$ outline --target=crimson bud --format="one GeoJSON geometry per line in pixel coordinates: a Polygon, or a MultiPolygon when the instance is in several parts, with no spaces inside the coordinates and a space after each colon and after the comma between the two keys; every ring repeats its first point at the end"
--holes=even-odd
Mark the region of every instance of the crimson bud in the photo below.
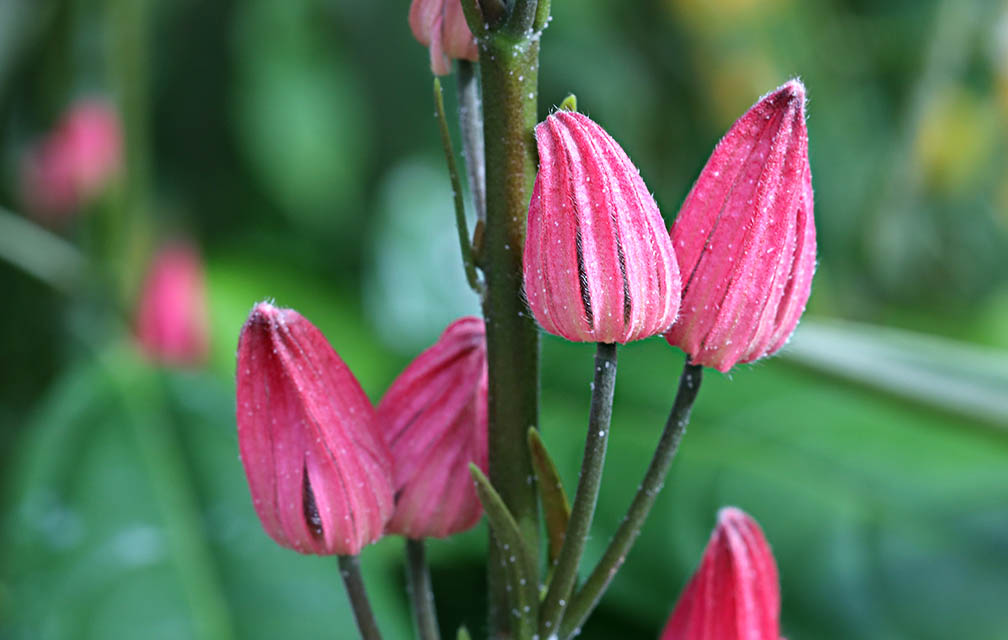
{"type": "Polygon", "coordinates": [[[255,305],[239,337],[237,372],[237,417],[239,446],[255,509],[267,533],[279,544],[302,553],[357,555],[362,547],[380,538],[393,507],[390,453],[373,422],[373,407],[355,378],[318,329],[293,309],[282,309],[265,302],[255,305]]]}
{"type": "Polygon", "coordinates": [[[656,204],[635,167],[620,146],[599,125],[580,113],[561,109],[535,128],[540,162],[530,204],[524,256],[525,291],[530,308],[539,324],[548,332],[573,341],[624,343],[662,333],[672,325],[679,307],[680,291],[679,270],[669,236],[656,204]]]}
{"type": "Polygon", "coordinates": [[[464,317],[448,326],[436,343],[411,362],[389,388],[377,409],[376,420],[390,447],[393,461],[396,496],[395,511],[386,532],[401,534],[410,538],[445,537],[469,529],[479,521],[482,509],[470,476],[469,464],[474,463],[487,472],[487,434],[487,360],[484,322],[477,317],[464,317]]]}
{"type": "Polygon", "coordinates": [[[685,201],[670,231],[684,280],[680,318],[666,335],[669,342],[685,350],[692,362],[726,371],[737,363],[748,363],[777,351],[792,335],[808,299],[815,266],[816,241],[813,214],[813,199],[804,108],[806,90],[799,80],[791,80],[761,99],[734,124],[715,149],[685,201]]]}

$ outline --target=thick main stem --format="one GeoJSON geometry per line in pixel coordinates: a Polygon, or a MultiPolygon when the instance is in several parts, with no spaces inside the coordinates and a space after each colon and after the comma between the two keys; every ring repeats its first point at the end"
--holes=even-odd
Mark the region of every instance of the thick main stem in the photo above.
{"type": "Polygon", "coordinates": [[[381,635],[376,621],[374,617],[366,591],[357,556],[350,556],[340,555],[338,559],[341,574],[362,640],[381,640],[381,635]]]}
{"type": "Polygon", "coordinates": [[[585,583],[573,598],[561,625],[559,638],[570,638],[581,626],[592,612],[621,565],[637,537],[661,489],[685,431],[702,379],[702,366],[691,364],[687,358],[680,380],[678,391],[671,411],[657,448],[640,486],[621,525],[610,542],[602,558],[585,583]]]}
{"type": "Polygon", "coordinates": [[[433,594],[429,572],[426,560],[425,545],[423,540],[406,539],[407,568],[407,583],[409,596],[411,603],[418,637],[422,640],[440,640],[440,636],[433,594]]]}
{"type": "Polygon", "coordinates": [[[568,526],[550,585],[541,609],[539,628],[540,637],[549,637],[557,628],[576,580],[577,574],[597,502],[604,464],[610,425],[617,366],[617,345],[599,343],[595,359],[595,371],[585,449],[575,498],[568,526]]]}
{"type": "MultiPolygon", "coordinates": [[[[522,257],[527,211],[536,168],[536,157],[533,132],[537,119],[538,38],[513,39],[497,33],[481,41],[480,64],[483,101],[487,214],[481,261],[487,288],[483,306],[486,325],[489,372],[488,408],[489,416],[489,478],[515,519],[533,557],[538,557],[538,508],[531,461],[525,435],[529,427],[538,427],[539,375],[539,335],[523,298],[522,257]]],[[[490,638],[505,638],[511,635],[512,621],[501,560],[492,543],[488,565],[490,638]]]]}

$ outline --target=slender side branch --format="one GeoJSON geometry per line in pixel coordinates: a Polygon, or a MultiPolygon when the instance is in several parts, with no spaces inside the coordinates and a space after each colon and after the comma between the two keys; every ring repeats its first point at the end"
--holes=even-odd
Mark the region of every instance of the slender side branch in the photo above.
{"type": "Polygon", "coordinates": [[[539,0],[514,0],[507,21],[506,27],[507,31],[516,36],[527,36],[531,35],[533,25],[535,21],[538,9],[539,0]]]}
{"type": "Polygon", "coordinates": [[[532,28],[535,33],[540,33],[545,29],[549,22],[550,16],[551,0],[539,0],[532,28]]]}
{"type": "Polygon", "coordinates": [[[461,0],[463,12],[470,30],[478,40],[490,31],[498,26],[506,14],[507,10],[502,0],[461,0]]]}
{"type": "Polygon", "coordinates": [[[475,75],[475,63],[460,59],[458,63],[458,102],[459,120],[462,137],[463,156],[467,169],[467,176],[478,221],[485,221],[486,215],[485,188],[485,167],[481,108],[478,81],[475,75]]]}
{"type": "Polygon", "coordinates": [[[346,556],[340,555],[338,559],[341,574],[362,640],[381,640],[381,635],[372,611],[366,591],[357,556],[346,556]]]}
{"type": "Polygon", "coordinates": [[[78,249],[60,237],[29,221],[0,207],[0,258],[19,268],[62,293],[71,294],[79,287],[87,261],[78,249]]]}
{"type": "Polygon", "coordinates": [[[437,621],[435,604],[426,557],[424,540],[406,539],[407,565],[407,583],[418,636],[421,640],[441,640],[437,621]]]}
{"type": "Polygon", "coordinates": [[[482,296],[483,288],[475,269],[473,254],[465,213],[463,197],[456,163],[444,107],[443,94],[439,79],[435,77],[434,82],[434,96],[442,143],[447,162],[453,194],[457,230],[462,258],[467,280],[473,291],[482,296]]]}
{"type": "Polygon", "coordinates": [[[601,480],[609,434],[617,365],[617,348],[615,344],[598,343],[595,359],[595,370],[588,429],[579,480],[569,522],[551,582],[542,606],[539,625],[539,637],[548,637],[554,633],[561,619],[574,584],[596,506],[601,480]]]}
{"type": "Polygon", "coordinates": [[[651,463],[623,521],[607,548],[602,558],[585,583],[573,598],[560,629],[560,638],[569,638],[578,630],[592,612],[634,543],[662,487],[671,463],[674,458],[690,418],[690,413],[702,380],[702,366],[691,364],[687,358],[673,406],[651,463]]]}

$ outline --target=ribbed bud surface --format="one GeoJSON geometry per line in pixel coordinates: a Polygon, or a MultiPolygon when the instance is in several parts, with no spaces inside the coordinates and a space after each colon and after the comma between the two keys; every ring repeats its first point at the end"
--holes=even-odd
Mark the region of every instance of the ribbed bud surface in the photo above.
{"type": "Polygon", "coordinates": [[[469,529],[479,521],[482,511],[469,471],[468,463],[475,463],[486,472],[488,463],[487,362],[484,322],[478,318],[465,316],[451,324],[435,344],[419,355],[397,378],[386,393],[377,410],[376,421],[386,438],[393,457],[396,498],[395,512],[386,531],[417,539],[428,537],[445,537],[469,529]]]}
{"type": "Polygon", "coordinates": [[[808,299],[815,266],[816,242],[813,215],[813,200],[804,109],[805,89],[799,81],[793,79],[760,100],[731,127],[714,151],[686,199],[674,223],[671,232],[683,279],[683,297],[678,321],[666,335],[669,342],[684,349],[693,362],[725,371],[738,363],[750,362],[779,350],[794,331],[808,299]]]}
{"type": "Polygon", "coordinates": [[[451,72],[451,59],[478,60],[478,50],[476,42],[465,19],[459,0],[413,0],[409,13],[409,23],[414,36],[420,43],[429,48],[431,68],[435,75],[445,75],[451,72]]]}
{"type": "Polygon", "coordinates": [[[380,538],[393,509],[390,456],[382,436],[375,428],[373,407],[353,375],[318,329],[296,311],[262,303],[255,305],[239,338],[237,373],[237,418],[239,447],[256,511],[267,533],[281,545],[303,553],[357,555],[363,546],[380,538]]]}
{"type": "Polygon", "coordinates": [[[727,507],[719,512],[717,525],[704,552],[700,567],[685,588],[661,636],[661,640],[780,640],[779,623],[780,598],[776,563],[761,529],[753,519],[737,508],[727,507]]]}
{"type": "Polygon", "coordinates": [[[669,236],[657,206],[637,170],[620,146],[598,125],[582,114],[561,110],[535,128],[540,163],[530,204],[524,258],[525,293],[537,321],[546,331],[573,341],[624,343],[665,332],[675,320],[680,298],[679,270],[669,236]]]}

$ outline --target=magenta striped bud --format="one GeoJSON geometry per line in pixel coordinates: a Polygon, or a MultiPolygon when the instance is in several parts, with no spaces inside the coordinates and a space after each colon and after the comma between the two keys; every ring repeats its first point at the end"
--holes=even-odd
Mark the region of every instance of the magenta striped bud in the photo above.
{"type": "Polygon", "coordinates": [[[735,507],[726,507],[719,512],[717,525],[706,547],[700,566],[684,590],[661,636],[661,640],[780,640],[779,625],[780,596],[776,563],[760,527],[750,516],[735,507]]]}
{"type": "Polygon", "coordinates": [[[376,420],[390,447],[394,465],[395,511],[386,531],[415,539],[427,537],[446,537],[473,527],[481,517],[482,509],[470,476],[469,463],[474,463],[486,472],[488,463],[487,360],[484,322],[477,317],[464,317],[449,325],[435,344],[419,355],[391,385],[377,409],[376,420]]]}
{"type": "Polygon", "coordinates": [[[679,320],[666,335],[669,342],[682,348],[694,363],[726,371],[738,363],[748,363],[777,351],[791,336],[808,301],[815,264],[816,242],[813,215],[813,197],[804,110],[805,88],[798,80],[791,80],[760,100],[734,124],[715,149],[682,206],[671,232],[684,282],[679,320]]]}
{"type": "Polygon", "coordinates": [[[476,42],[468,26],[459,0],[413,0],[409,13],[409,23],[414,36],[420,43],[429,48],[431,69],[435,75],[445,75],[451,72],[451,63],[452,59],[478,60],[478,50],[476,42]]]}
{"type": "Polygon", "coordinates": [[[535,128],[540,162],[529,209],[524,258],[525,293],[537,322],[548,332],[573,341],[623,343],[662,333],[672,325],[679,307],[680,291],[679,270],[669,236],[656,204],[635,167],[620,146],[599,125],[580,113],[559,110],[535,128]]]}
{"type": "Polygon", "coordinates": [[[352,555],[381,537],[393,508],[391,462],[385,442],[373,423],[373,407],[354,376],[316,327],[294,310],[278,308],[266,302],[255,305],[239,337],[237,372],[237,418],[239,446],[255,509],[267,533],[279,544],[302,553],[352,555]]]}

